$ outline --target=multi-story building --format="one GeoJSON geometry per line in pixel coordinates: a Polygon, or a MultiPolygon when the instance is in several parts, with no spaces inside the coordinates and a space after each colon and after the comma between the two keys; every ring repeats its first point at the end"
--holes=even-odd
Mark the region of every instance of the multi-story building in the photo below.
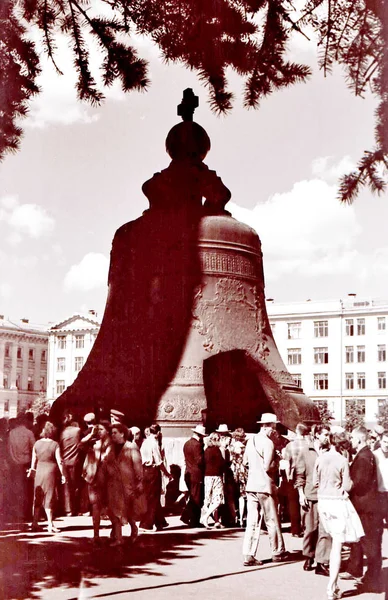
{"type": "Polygon", "coordinates": [[[88,356],[92,348],[100,327],[100,322],[97,317],[95,311],[89,311],[88,315],[77,314],[49,328],[48,372],[47,397],[49,401],[54,401],[59,395],[63,393],[68,386],[72,384],[85,363],[88,356]]]}
{"type": "Polygon", "coordinates": [[[314,401],[326,405],[333,415],[336,423],[344,423],[347,412],[355,404],[360,412],[364,413],[366,423],[370,426],[376,423],[379,412],[388,401],[387,375],[388,367],[387,357],[388,337],[388,302],[369,299],[357,299],[353,294],[342,300],[321,302],[311,301],[300,303],[279,303],[267,299],[267,310],[275,340],[281,355],[288,369],[307,395],[314,401]]]}
{"type": "Polygon", "coordinates": [[[0,315],[0,417],[14,418],[20,412],[29,409],[36,398],[41,394],[46,394],[47,374],[48,338],[47,327],[30,324],[28,319],[24,319],[12,321],[4,318],[4,315],[0,315]]]}

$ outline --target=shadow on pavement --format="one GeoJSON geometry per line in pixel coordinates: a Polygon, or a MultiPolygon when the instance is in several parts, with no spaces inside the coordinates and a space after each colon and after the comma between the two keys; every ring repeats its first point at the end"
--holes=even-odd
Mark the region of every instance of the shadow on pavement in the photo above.
{"type": "MultiPolygon", "coordinates": [[[[12,534],[5,532],[6,536],[0,539],[0,596],[6,600],[20,599],[32,600],[41,596],[42,590],[58,588],[90,588],[99,584],[94,579],[108,578],[117,579],[149,574],[153,576],[153,587],[166,587],[198,582],[248,572],[253,569],[238,569],[236,573],[218,574],[206,578],[190,579],[190,575],[181,582],[173,582],[160,579],[159,585],[156,579],[165,577],[166,566],[195,557],[197,548],[206,543],[207,538],[229,539],[238,535],[238,530],[223,530],[217,531],[195,530],[181,531],[167,530],[158,534],[142,534],[133,546],[127,545],[118,549],[109,547],[109,538],[102,538],[102,545],[94,549],[90,538],[66,535],[79,528],[70,527],[62,529],[60,535],[52,536],[42,533],[32,535],[25,532],[12,534]]],[[[277,568],[283,565],[270,563],[261,568],[277,568]]],[[[137,591],[150,588],[142,586],[127,591],[137,591]]],[[[108,594],[96,594],[95,598],[104,597],[108,594]]],[[[299,553],[295,553],[295,560],[301,560],[299,553]]],[[[110,591],[109,596],[114,596],[115,592],[110,591]]]]}

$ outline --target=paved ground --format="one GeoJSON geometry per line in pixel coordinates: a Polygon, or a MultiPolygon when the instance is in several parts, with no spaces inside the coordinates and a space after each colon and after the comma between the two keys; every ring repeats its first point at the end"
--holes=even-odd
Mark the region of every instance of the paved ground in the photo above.
{"type": "MultiPolygon", "coordinates": [[[[221,600],[228,598],[264,600],[325,600],[327,578],[302,570],[301,540],[284,533],[287,549],[293,553],[294,561],[283,564],[271,564],[267,535],[261,537],[258,556],[265,563],[259,568],[243,568],[241,554],[243,531],[238,529],[212,531],[184,528],[177,516],[169,519],[170,527],[162,532],[141,534],[135,546],[119,550],[109,548],[109,533],[108,522],[102,531],[103,541],[101,548],[94,550],[91,543],[92,532],[90,517],[75,517],[57,520],[61,532],[53,536],[47,534],[12,531],[1,532],[0,543],[1,572],[0,597],[5,599],[86,600],[90,598],[123,600],[132,592],[134,600],[213,599],[221,600]]],[[[346,598],[356,598],[354,583],[341,578],[340,585],[346,598]]],[[[385,594],[364,593],[357,596],[360,600],[384,600],[385,594]]],[[[388,531],[384,533],[383,556],[388,557],[388,531]]],[[[388,559],[384,557],[384,579],[388,582],[388,559]]]]}

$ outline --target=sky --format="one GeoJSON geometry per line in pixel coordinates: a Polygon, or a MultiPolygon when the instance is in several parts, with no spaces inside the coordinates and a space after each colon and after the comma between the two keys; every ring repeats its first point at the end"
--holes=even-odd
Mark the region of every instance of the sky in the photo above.
{"type": "MultiPolygon", "coordinates": [[[[311,81],[277,92],[261,102],[259,110],[244,110],[241,92],[244,82],[231,71],[230,86],[236,96],[232,113],[220,118],[210,111],[207,92],[194,73],[179,65],[163,65],[157,48],[143,38],[136,39],[140,55],[149,61],[150,88],[148,92],[124,94],[116,84],[108,91],[105,103],[94,109],[76,99],[72,61],[65,40],[59,41],[57,62],[64,73],[60,78],[45,59],[40,82],[42,92],[31,104],[29,116],[23,120],[24,135],[19,152],[8,155],[0,165],[0,313],[12,319],[29,318],[31,323],[56,323],[72,315],[92,309],[102,316],[105,307],[110,248],[114,233],[122,224],[140,216],[148,204],[140,189],[144,182],[170,163],[164,148],[167,131],[180,120],[175,113],[184,89],[191,86],[201,101],[194,118],[207,130],[213,145],[204,162],[222,178],[233,195],[228,207],[234,217],[254,227],[262,242],[267,297],[283,302],[345,298],[349,292],[361,297],[388,299],[388,199],[363,190],[352,206],[341,205],[337,199],[338,176],[351,170],[365,150],[373,147],[375,98],[356,99],[348,89],[339,68],[326,78],[317,67],[316,46],[296,34],[289,49],[292,58],[313,66],[311,81]]],[[[98,68],[98,51],[92,54],[95,74],[98,68]]]]}

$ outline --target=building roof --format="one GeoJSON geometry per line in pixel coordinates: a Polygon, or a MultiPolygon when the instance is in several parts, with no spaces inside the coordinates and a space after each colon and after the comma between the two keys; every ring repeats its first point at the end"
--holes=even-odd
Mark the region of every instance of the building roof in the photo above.
{"type": "Polygon", "coordinates": [[[267,300],[266,305],[267,313],[270,318],[281,317],[290,317],[303,315],[309,317],[324,315],[331,316],[337,316],[343,314],[349,315],[366,314],[388,313],[388,301],[381,299],[364,298],[351,295],[342,299],[320,300],[310,300],[291,302],[277,302],[273,300],[267,300]]]}
{"type": "Polygon", "coordinates": [[[40,324],[30,323],[28,319],[15,319],[5,318],[4,315],[0,315],[0,331],[8,331],[24,333],[31,334],[48,335],[48,324],[40,324]]]}
{"type": "Polygon", "coordinates": [[[87,316],[80,313],[77,313],[66,319],[54,324],[50,326],[49,331],[54,333],[59,330],[61,331],[65,330],[69,330],[73,331],[77,330],[92,329],[99,328],[101,324],[101,320],[94,314],[92,315],[88,314],[87,316]]]}

